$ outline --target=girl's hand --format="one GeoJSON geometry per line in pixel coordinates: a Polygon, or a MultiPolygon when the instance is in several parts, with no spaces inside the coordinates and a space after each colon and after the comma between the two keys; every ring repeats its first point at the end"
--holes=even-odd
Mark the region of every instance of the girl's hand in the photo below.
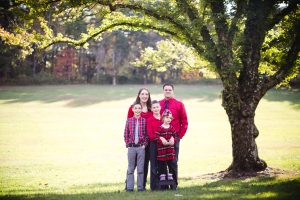
{"type": "Polygon", "coordinates": [[[169,141],[169,145],[172,145],[170,146],[174,145],[174,137],[171,137],[169,141]]]}
{"type": "Polygon", "coordinates": [[[161,140],[163,145],[166,145],[168,143],[166,139],[162,137],[160,137],[160,141],[161,140]]]}

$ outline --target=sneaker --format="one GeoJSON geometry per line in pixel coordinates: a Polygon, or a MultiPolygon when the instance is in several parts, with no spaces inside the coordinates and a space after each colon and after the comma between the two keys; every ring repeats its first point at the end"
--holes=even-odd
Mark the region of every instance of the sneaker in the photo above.
{"type": "Polygon", "coordinates": [[[133,189],[126,189],[126,192],[133,192],[133,189]]]}
{"type": "Polygon", "coordinates": [[[138,192],[145,192],[147,190],[145,189],[138,189],[138,192]]]}
{"type": "Polygon", "coordinates": [[[160,177],[160,181],[165,181],[166,179],[166,174],[161,174],[160,177]]]}
{"type": "Polygon", "coordinates": [[[169,173],[168,174],[168,180],[173,180],[173,174],[169,173]]]}

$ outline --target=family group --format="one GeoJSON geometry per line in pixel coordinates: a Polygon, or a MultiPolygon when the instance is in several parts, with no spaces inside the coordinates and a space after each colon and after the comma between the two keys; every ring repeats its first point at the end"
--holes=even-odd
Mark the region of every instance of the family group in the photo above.
{"type": "Polygon", "coordinates": [[[151,191],[170,188],[176,191],[178,184],[178,160],[180,141],[184,136],[188,127],[188,120],[185,107],[183,103],[175,98],[174,97],[174,86],[168,83],[163,85],[163,91],[164,97],[161,101],[155,100],[151,101],[151,96],[149,90],[146,88],[141,88],[139,91],[135,101],[129,108],[124,133],[124,140],[128,151],[127,155],[128,159],[128,166],[125,185],[126,191],[130,192],[134,191],[134,172],[137,168],[137,190],[141,192],[146,190],[146,186],[149,164],[150,161],[150,187],[151,191]],[[171,186],[166,185],[160,188],[160,183],[167,180],[173,182],[171,186]]]}

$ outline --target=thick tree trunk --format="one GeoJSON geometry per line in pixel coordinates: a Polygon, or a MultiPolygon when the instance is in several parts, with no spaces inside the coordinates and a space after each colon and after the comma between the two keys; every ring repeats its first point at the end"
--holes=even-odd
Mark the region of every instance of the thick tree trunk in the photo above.
{"type": "Polygon", "coordinates": [[[239,171],[259,171],[264,170],[267,166],[265,162],[259,158],[257,146],[255,140],[258,135],[258,131],[254,123],[254,117],[250,117],[236,116],[238,117],[233,117],[231,125],[232,137],[232,147],[233,159],[232,163],[228,169],[228,170],[239,171]]]}
{"type": "Polygon", "coordinates": [[[115,53],[113,50],[112,55],[112,69],[113,67],[112,74],[112,84],[113,86],[117,85],[117,72],[115,64],[115,53]]]}
{"type": "Polygon", "coordinates": [[[144,80],[143,83],[144,85],[148,84],[148,73],[146,67],[143,67],[143,71],[144,77],[143,76],[144,80]]]}
{"type": "Polygon", "coordinates": [[[232,141],[232,150],[233,160],[227,171],[232,172],[255,172],[264,170],[267,166],[266,162],[259,158],[257,146],[255,140],[259,133],[259,132],[254,122],[255,109],[253,109],[251,104],[247,105],[239,101],[239,98],[233,98],[226,95],[226,92],[223,92],[223,105],[228,115],[231,127],[232,141]]]}

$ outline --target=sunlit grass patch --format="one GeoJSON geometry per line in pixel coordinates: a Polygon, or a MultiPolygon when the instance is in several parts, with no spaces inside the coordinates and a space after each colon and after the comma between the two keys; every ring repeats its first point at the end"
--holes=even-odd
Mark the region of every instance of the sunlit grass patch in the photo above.
{"type": "MultiPolygon", "coordinates": [[[[141,198],[146,199],[233,199],[250,199],[255,197],[262,198],[277,198],[294,197],[298,194],[299,176],[290,176],[281,178],[236,180],[205,180],[197,178],[201,174],[216,172],[226,169],[231,161],[231,141],[230,128],[226,114],[221,105],[220,92],[221,86],[175,86],[176,97],[184,101],[189,116],[189,130],[181,142],[179,161],[179,174],[180,182],[178,191],[137,193],[129,194],[124,192],[124,184],[127,165],[126,150],[123,140],[123,130],[128,107],[134,101],[138,89],[145,86],[91,86],[50,86],[16,87],[0,87],[0,197],[28,198],[41,199],[137,199],[141,198]]],[[[290,92],[278,90],[273,90],[262,100],[257,109],[255,121],[260,133],[257,139],[259,154],[271,167],[289,170],[300,170],[300,104],[299,91],[290,92]]],[[[162,99],[162,90],[161,86],[148,85],[153,99],[162,99]]]]}

